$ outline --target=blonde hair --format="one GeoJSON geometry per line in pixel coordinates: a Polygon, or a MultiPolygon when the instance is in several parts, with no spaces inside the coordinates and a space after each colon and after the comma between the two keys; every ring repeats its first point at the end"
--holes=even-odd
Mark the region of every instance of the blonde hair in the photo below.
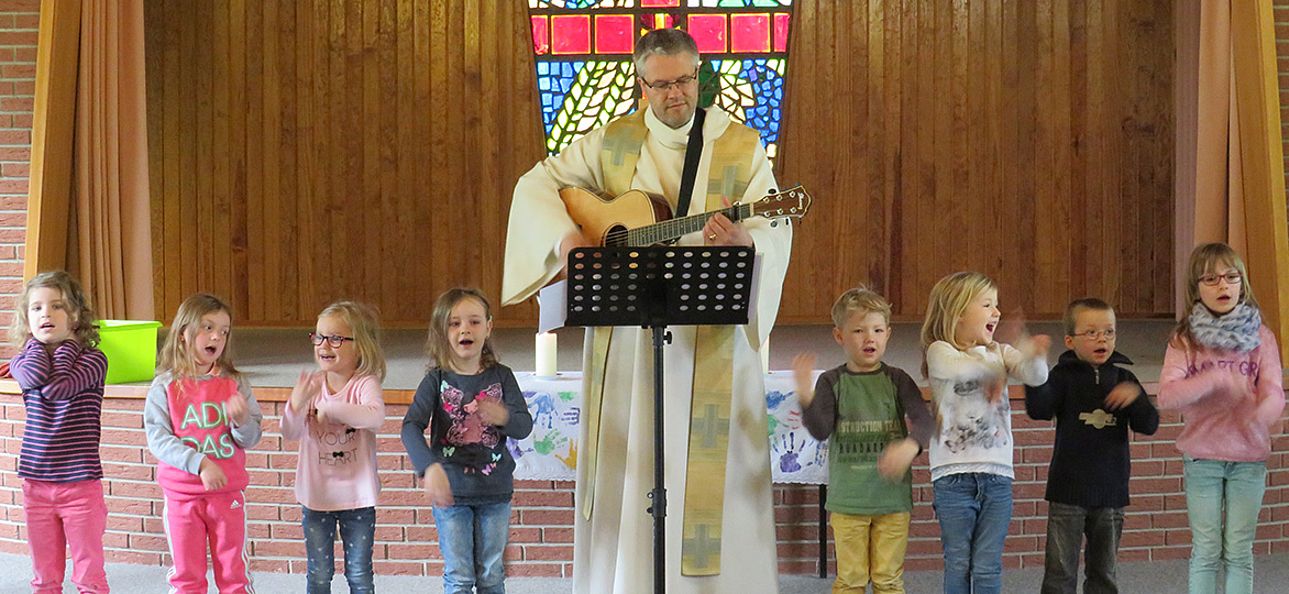
{"type": "Polygon", "coordinates": [[[28,280],[18,300],[16,313],[10,334],[10,341],[20,349],[32,335],[28,317],[31,293],[38,288],[51,288],[60,291],[61,297],[66,303],[72,332],[71,337],[82,345],[97,346],[99,342],[99,332],[96,325],[97,317],[80,285],[69,273],[60,270],[41,273],[28,280]]]}
{"type": "Polygon", "coordinates": [[[1196,344],[1189,319],[1195,307],[1202,304],[1199,293],[1200,277],[1215,271],[1219,265],[1225,265],[1235,269],[1241,276],[1239,303],[1246,303],[1253,307],[1258,308],[1245,264],[1237,252],[1225,243],[1216,242],[1199,245],[1192,251],[1189,262],[1186,286],[1186,303],[1182,315],[1169,340],[1169,344],[1177,348],[1187,349],[1196,344]]]}
{"type": "Polygon", "coordinates": [[[355,373],[359,375],[372,375],[383,381],[386,374],[386,362],[380,342],[380,332],[378,314],[374,308],[366,304],[354,301],[342,300],[329,305],[317,316],[319,320],[325,317],[337,317],[350,327],[358,355],[359,363],[355,373]]]}
{"type": "Polygon", "coordinates": [[[881,295],[863,285],[844,291],[833,304],[831,311],[831,317],[835,328],[842,328],[850,315],[854,312],[858,311],[881,314],[889,326],[891,311],[891,304],[881,295]]]}
{"type": "Polygon", "coordinates": [[[925,377],[928,373],[926,355],[927,348],[936,341],[945,341],[959,349],[965,349],[968,345],[958,344],[956,337],[956,326],[972,302],[988,290],[997,290],[996,282],[983,273],[966,271],[951,274],[940,279],[932,288],[923,325],[921,330],[922,372],[925,377]]]}
{"type": "MultiPolygon", "coordinates": [[[[436,301],[431,318],[425,348],[426,353],[431,360],[430,367],[437,366],[454,370],[454,357],[450,342],[448,325],[452,310],[461,302],[467,299],[474,299],[483,306],[487,322],[493,319],[490,303],[481,291],[475,288],[457,287],[446,291],[440,295],[436,301]]],[[[491,336],[484,341],[480,362],[480,368],[485,369],[498,363],[491,336]]]]}
{"type": "Polygon", "coordinates": [[[1074,336],[1077,329],[1077,316],[1086,311],[1106,311],[1114,314],[1114,308],[1101,299],[1093,297],[1088,297],[1073,301],[1067,305],[1063,317],[1064,330],[1066,336],[1074,336]]]}
{"type": "MultiPolygon", "coordinates": [[[[225,312],[232,320],[233,312],[230,306],[217,296],[207,293],[198,293],[189,297],[182,302],[171,325],[159,355],[158,373],[170,372],[175,380],[198,377],[202,373],[196,368],[194,355],[191,350],[196,328],[203,316],[216,312],[225,312]]],[[[240,374],[231,361],[232,337],[230,326],[230,334],[224,339],[225,346],[215,364],[223,374],[240,379],[240,374]]]]}

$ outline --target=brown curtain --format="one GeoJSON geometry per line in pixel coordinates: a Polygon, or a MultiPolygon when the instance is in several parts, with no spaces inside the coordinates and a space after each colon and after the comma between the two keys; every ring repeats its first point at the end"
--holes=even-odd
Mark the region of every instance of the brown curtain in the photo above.
{"type": "MultiPolygon", "coordinates": [[[[1238,118],[1234,73],[1230,0],[1204,0],[1176,3],[1177,67],[1176,206],[1175,277],[1178,288],[1185,283],[1189,253],[1197,244],[1216,241],[1227,242],[1242,253],[1247,253],[1238,118]]],[[[1185,290],[1178,290],[1176,300],[1179,314],[1184,304],[1185,290]]]]}
{"type": "Polygon", "coordinates": [[[73,165],[73,182],[68,239],[68,269],[82,281],[102,319],[154,319],[147,144],[143,0],[85,0],[82,4],[73,165]]]}

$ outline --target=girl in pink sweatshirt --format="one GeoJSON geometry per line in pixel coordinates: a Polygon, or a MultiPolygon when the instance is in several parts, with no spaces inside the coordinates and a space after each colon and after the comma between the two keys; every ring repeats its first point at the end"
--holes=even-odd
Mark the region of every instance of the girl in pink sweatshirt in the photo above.
{"type": "Polygon", "coordinates": [[[314,332],[309,334],[319,371],[301,374],[282,416],[282,435],[289,440],[300,440],[295,489],[296,495],[303,508],[302,521],[307,557],[307,593],[329,593],[334,572],[334,541],[338,525],[345,553],[345,575],[352,594],[369,594],[374,591],[372,561],[376,514],[375,507],[380,489],[376,458],[376,431],[386,418],[381,385],[386,369],[378,335],[378,318],[370,306],[343,300],[327,307],[319,314],[314,332]]]}
{"type": "Polygon", "coordinates": [[[214,295],[200,293],[187,298],[179,307],[161,351],[158,372],[148,392],[144,408],[144,424],[149,448],[158,461],[157,478],[164,496],[163,520],[174,566],[168,573],[171,594],[206,594],[207,544],[219,594],[245,594],[254,593],[248,563],[244,491],[249,481],[244,450],[260,441],[262,415],[249,387],[233,364],[228,350],[231,337],[231,307],[214,295]]]}
{"type": "Polygon", "coordinates": [[[1192,541],[1189,578],[1190,593],[1215,593],[1219,565],[1226,567],[1225,591],[1231,594],[1252,592],[1252,547],[1265,486],[1271,429],[1279,420],[1285,404],[1279,352],[1274,334],[1263,325],[1243,261],[1233,249],[1219,242],[1198,246],[1190,256],[1186,311],[1169,341],[1160,380],[1159,408],[1181,410],[1185,424],[1176,444],[1184,458],[1184,482],[1192,541]]]}

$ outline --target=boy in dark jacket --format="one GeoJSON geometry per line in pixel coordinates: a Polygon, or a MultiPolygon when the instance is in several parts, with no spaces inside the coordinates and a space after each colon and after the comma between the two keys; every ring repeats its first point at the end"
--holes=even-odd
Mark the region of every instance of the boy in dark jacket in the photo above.
{"type": "Polygon", "coordinates": [[[1026,387],[1026,412],[1035,420],[1056,419],[1056,436],[1046,492],[1049,509],[1043,594],[1076,593],[1080,547],[1084,535],[1087,539],[1085,593],[1116,593],[1116,558],[1129,491],[1130,462],[1128,428],[1144,436],[1156,433],[1160,415],[1133,374],[1115,364],[1131,365],[1129,358],[1115,351],[1115,317],[1113,308],[1097,298],[1074,300],[1065,311],[1066,348],[1043,386],[1026,387]]]}

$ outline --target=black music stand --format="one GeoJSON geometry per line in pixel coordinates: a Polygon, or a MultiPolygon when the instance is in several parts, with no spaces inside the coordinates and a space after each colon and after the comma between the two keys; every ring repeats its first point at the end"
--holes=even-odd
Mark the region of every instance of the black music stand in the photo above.
{"type": "Polygon", "coordinates": [[[748,323],[751,298],[754,287],[754,249],[747,247],[703,247],[652,246],[632,247],[578,248],[569,252],[566,325],[577,326],[640,326],[652,330],[654,361],[655,435],[655,486],[648,496],[652,502],[647,511],[654,518],[654,593],[665,593],[665,519],[667,505],[663,468],[664,445],[663,420],[663,344],[672,341],[667,325],[743,325],[748,323]]]}

